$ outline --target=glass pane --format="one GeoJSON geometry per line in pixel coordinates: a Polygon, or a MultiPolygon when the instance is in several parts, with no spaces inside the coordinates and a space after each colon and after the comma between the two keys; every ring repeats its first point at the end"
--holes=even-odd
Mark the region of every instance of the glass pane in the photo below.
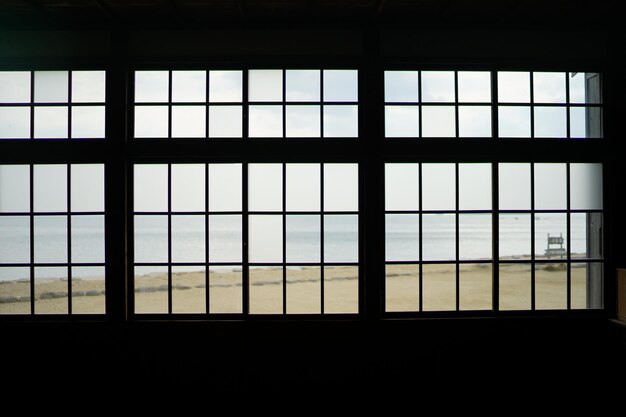
{"type": "Polygon", "coordinates": [[[575,263],[571,264],[571,309],[598,309],[603,307],[603,264],[598,262],[591,263],[575,263]]]}
{"type": "Polygon", "coordinates": [[[348,164],[334,163],[332,164],[324,164],[324,211],[358,211],[358,164],[348,164]]]}
{"type": "Polygon", "coordinates": [[[422,137],[456,137],[456,129],[455,120],[456,122],[455,110],[454,106],[422,106],[422,137]]]}
{"type": "Polygon", "coordinates": [[[105,267],[72,267],[72,310],[73,314],[105,314],[105,267]]]}
{"type": "Polygon", "coordinates": [[[172,71],[172,102],[206,102],[206,71],[172,71]]]}
{"type": "Polygon", "coordinates": [[[320,80],[321,74],[319,70],[286,70],[286,97],[287,101],[320,101],[320,80]]]}
{"type": "Polygon", "coordinates": [[[168,220],[167,216],[158,215],[160,216],[134,216],[134,236],[135,262],[168,262],[168,220]]]}
{"type": "Polygon", "coordinates": [[[71,228],[72,238],[71,242],[72,254],[72,262],[77,263],[105,263],[105,224],[103,215],[98,216],[72,216],[71,221],[71,228]]]}
{"type": "Polygon", "coordinates": [[[498,101],[501,102],[530,103],[530,72],[498,72],[498,101]]]}
{"type": "Polygon", "coordinates": [[[535,72],[533,75],[534,92],[533,99],[535,103],[566,103],[566,73],[551,73],[535,72]]]}
{"type": "Polygon", "coordinates": [[[316,267],[305,266],[301,267],[287,267],[286,300],[287,298],[286,309],[287,314],[304,314],[321,313],[321,267],[316,267]]]}
{"type": "Polygon", "coordinates": [[[583,104],[584,103],[596,104],[601,103],[601,76],[597,73],[579,73],[569,73],[570,81],[569,79],[570,91],[570,102],[583,104]]]}
{"type": "Polygon", "coordinates": [[[91,102],[104,103],[106,94],[106,75],[105,71],[72,71],[72,102],[77,103],[84,103],[91,102]]]}
{"type": "Polygon", "coordinates": [[[535,265],[535,306],[537,310],[546,309],[567,309],[567,265],[564,263],[549,263],[547,264],[539,264],[535,265]]]}
{"type": "Polygon", "coordinates": [[[283,271],[281,267],[276,268],[254,267],[250,267],[249,274],[249,298],[250,302],[249,308],[251,314],[281,314],[283,311],[283,271]]]}
{"type": "Polygon", "coordinates": [[[74,106],[72,109],[72,138],[105,138],[105,106],[81,106],[83,107],[74,106]]]}
{"type": "Polygon", "coordinates": [[[206,313],[206,275],[204,267],[196,266],[174,266],[172,269],[172,313],[206,313]]]}
{"type": "Polygon", "coordinates": [[[569,109],[570,113],[570,138],[588,138],[587,125],[587,113],[586,108],[580,107],[572,107],[569,109]]]}
{"type": "Polygon", "coordinates": [[[10,138],[13,139],[19,139],[30,138],[30,109],[27,107],[0,107],[0,139],[10,138]]]}
{"type": "Polygon", "coordinates": [[[564,107],[534,107],[534,137],[561,138],[567,137],[567,118],[566,113],[567,109],[564,107]]]}
{"type": "Polygon", "coordinates": [[[603,217],[601,213],[571,213],[570,217],[571,225],[571,256],[574,258],[603,258],[603,247],[602,243],[603,235],[603,217]]]}
{"type": "Polygon", "coordinates": [[[164,164],[158,165],[134,165],[134,211],[139,212],[147,211],[156,212],[168,211],[168,203],[167,192],[168,182],[168,167],[164,164]]]}
{"type": "Polygon", "coordinates": [[[68,71],[34,71],[34,101],[40,103],[52,102],[59,103],[68,103],[68,71]]]}
{"type": "Polygon", "coordinates": [[[324,262],[330,263],[333,262],[358,262],[359,257],[358,252],[358,216],[354,215],[324,215],[324,262]]]}
{"type": "Polygon", "coordinates": [[[168,110],[167,106],[135,106],[134,122],[135,122],[134,136],[140,138],[163,138],[168,137],[168,110]]]}
{"type": "Polygon", "coordinates": [[[172,106],[172,137],[197,138],[202,138],[206,137],[206,108],[203,106],[172,106]]]}
{"type": "Polygon", "coordinates": [[[286,164],[286,207],[287,211],[320,211],[320,164],[286,164]]]}
{"type": "Polygon", "coordinates": [[[27,216],[0,216],[0,263],[26,263],[30,262],[30,218],[27,216]]]}
{"type": "Polygon", "coordinates": [[[35,287],[35,314],[68,314],[68,288],[67,267],[39,267],[34,269],[35,287]]]}
{"type": "Polygon", "coordinates": [[[326,105],[323,110],[324,124],[324,137],[358,137],[358,107],[350,105],[326,105]]]}
{"type": "Polygon", "coordinates": [[[283,177],[282,176],[283,168],[282,164],[249,164],[248,169],[248,182],[249,211],[281,211],[283,203],[282,188],[283,177]]]}
{"type": "Polygon", "coordinates": [[[243,81],[242,71],[209,71],[209,102],[242,102],[243,94],[242,79],[243,81]]]}
{"type": "Polygon", "coordinates": [[[530,259],[531,253],[531,214],[512,213],[510,214],[500,214],[499,219],[499,251],[500,259],[530,259]]]}
{"type": "Polygon", "coordinates": [[[499,309],[504,311],[513,310],[531,310],[531,293],[532,289],[531,284],[531,264],[500,264],[499,273],[499,309]]]}
{"type": "Polygon", "coordinates": [[[491,114],[491,108],[487,106],[459,106],[459,137],[492,137],[491,114]]]}
{"type": "Polygon", "coordinates": [[[0,212],[26,212],[30,211],[30,167],[27,165],[0,165],[0,212]]]}
{"type": "Polygon", "coordinates": [[[419,171],[418,164],[387,163],[385,166],[385,210],[419,210],[419,171]]]}
{"type": "Polygon", "coordinates": [[[459,210],[492,210],[491,169],[491,164],[483,163],[461,163],[459,166],[459,210]]]}
{"type": "Polygon", "coordinates": [[[419,85],[418,83],[419,71],[385,71],[385,102],[410,102],[415,103],[419,101],[419,85]]]}
{"type": "Polygon", "coordinates": [[[385,312],[419,311],[419,265],[386,265],[385,312]]]}
{"type": "Polygon", "coordinates": [[[205,211],[205,194],[206,186],[205,182],[206,168],[205,164],[172,164],[171,169],[171,197],[172,211],[182,212],[189,211],[205,211]]]}
{"type": "Polygon", "coordinates": [[[530,164],[524,163],[501,163],[499,166],[499,208],[502,210],[525,210],[531,208],[531,192],[530,169],[530,164]]]}
{"type": "Polygon", "coordinates": [[[30,99],[31,87],[30,83],[31,79],[31,73],[27,71],[0,71],[0,103],[29,103],[30,99]]]}
{"type": "Polygon", "coordinates": [[[442,264],[434,265],[429,264],[422,265],[423,277],[423,311],[445,311],[456,310],[456,264],[442,264]]]}
{"type": "Polygon", "coordinates": [[[323,98],[324,101],[337,101],[356,102],[358,99],[358,71],[354,70],[323,70],[323,81],[324,85],[323,98]]]}
{"type": "Polygon", "coordinates": [[[499,137],[530,137],[531,128],[530,125],[530,107],[512,106],[508,107],[499,107],[498,111],[499,113],[499,137]]]}
{"type": "Polygon", "coordinates": [[[135,71],[135,102],[168,102],[169,92],[169,75],[168,71],[135,71]]]}
{"type": "Polygon", "coordinates": [[[455,86],[454,71],[422,71],[422,102],[455,102],[455,86]]]}
{"type": "Polygon", "coordinates": [[[567,191],[566,164],[562,163],[534,163],[535,195],[535,209],[567,209],[567,191]]]}
{"type": "Polygon", "coordinates": [[[240,211],[242,206],[242,168],[241,164],[209,164],[209,211],[240,211]]]}
{"type": "Polygon", "coordinates": [[[283,100],[283,78],[282,70],[249,70],[249,84],[248,93],[250,102],[279,102],[283,100]]]}
{"type": "Polygon", "coordinates": [[[287,215],[286,220],[286,262],[293,263],[316,263],[320,262],[321,250],[321,220],[319,215],[287,215]]]}
{"type": "Polygon", "coordinates": [[[563,213],[543,213],[535,215],[535,254],[537,258],[542,258],[546,257],[550,259],[565,259],[567,254],[567,215],[563,213]]]}
{"type": "Polygon", "coordinates": [[[300,105],[298,106],[286,106],[286,137],[321,137],[320,106],[312,105],[300,105]]]}
{"type": "Polygon", "coordinates": [[[134,285],[135,289],[134,295],[135,313],[168,313],[168,272],[167,267],[149,266],[151,267],[135,267],[134,285]]]}
{"type": "Polygon", "coordinates": [[[213,215],[209,217],[209,262],[242,262],[242,215],[213,215]]]}
{"type": "Polygon", "coordinates": [[[603,205],[603,197],[602,178],[603,174],[602,169],[602,164],[598,163],[572,163],[570,166],[570,181],[571,199],[570,203],[572,209],[602,209],[603,205]]]}
{"type": "Polygon", "coordinates": [[[426,163],[422,165],[422,202],[424,210],[454,210],[456,207],[456,181],[455,164],[447,163],[426,163]]]}
{"type": "Polygon", "coordinates": [[[493,307],[492,301],[493,297],[492,290],[492,265],[488,263],[481,263],[477,264],[462,264],[459,266],[460,270],[459,285],[459,306],[460,310],[491,310],[493,307]]]}
{"type": "Polygon", "coordinates": [[[278,263],[283,262],[283,231],[282,216],[278,215],[251,215],[249,218],[249,261],[253,263],[278,263]]]}
{"type": "Polygon", "coordinates": [[[34,138],[68,138],[68,107],[35,107],[34,120],[34,138]]]}
{"type": "Polygon", "coordinates": [[[385,217],[385,245],[386,261],[415,261],[419,260],[419,214],[387,214],[385,217]]]}
{"type": "Polygon", "coordinates": [[[64,263],[68,261],[68,239],[67,216],[36,216],[34,219],[34,261],[37,263],[64,263]]]}
{"type": "Polygon", "coordinates": [[[209,137],[227,137],[242,138],[242,106],[209,106],[209,137]]]}
{"type": "Polygon", "coordinates": [[[34,165],[34,176],[33,180],[34,184],[33,196],[34,212],[62,212],[67,211],[67,165],[34,165]]]}
{"type": "Polygon", "coordinates": [[[419,113],[418,106],[395,106],[387,105],[385,108],[385,137],[419,137],[419,113]]]}
{"type": "Polygon", "coordinates": [[[324,269],[324,313],[358,313],[359,309],[359,280],[358,267],[354,266],[326,266],[324,269]]]}
{"type": "Polygon", "coordinates": [[[283,137],[283,119],[282,106],[268,105],[251,105],[249,108],[249,137],[283,137]]]}
{"type": "Polygon", "coordinates": [[[240,266],[234,266],[230,267],[212,267],[209,271],[209,313],[242,313],[243,309],[242,299],[242,275],[240,266]]]}
{"type": "Polygon", "coordinates": [[[171,248],[172,262],[204,262],[206,258],[205,249],[205,215],[174,215],[171,220],[172,224],[171,248]]]}
{"type": "Polygon", "coordinates": [[[454,214],[424,214],[422,218],[423,235],[422,248],[422,252],[423,260],[452,260],[456,259],[456,222],[454,214]]]}
{"type": "Polygon", "coordinates": [[[492,214],[459,214],[459,255],[460,259],[469,260],[486,260],[492,258],[492,214]]]}
{"type": "Polygon", "coordinates": [[[0,268],[0,315],[5,314],[30,314],[30,268],[0,268]]]}
{"type": "Polygon", "coordinates": [[[460,71],[457,75],[458,79],[458,102],[491,102],[491,73],[489,72],[460,71]]]}

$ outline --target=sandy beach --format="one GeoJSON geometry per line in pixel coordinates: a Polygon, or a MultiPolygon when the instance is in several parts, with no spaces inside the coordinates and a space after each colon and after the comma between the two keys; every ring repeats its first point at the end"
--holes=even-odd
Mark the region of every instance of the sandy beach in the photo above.
{"type": "MultiPolygon", "coordinates": [[[[350,266],[324,268],[324,311],[328,313],[355,313],[358,307],[358,268],[350,266]]],[[[321,309],[321,295],[320,267],[305,267],[287,270],[287,313],[319,313],[321,309]]],[[[419,265],[388,265],[386,271],[386,311],[419,311],[419,265]]],[[[250,268],[250,312],[256,314],[283,313],[283,277],[281,268],[250,268]]],[[[455,265],[423,265],[423,311],[455,310],[455,265]]],[[[174,271],[172,277],[172,312],[177,313],[203,313],[207,311],[207,279],[204,271],[174,271]]],[[[459,305],[461,310],[491,310],[491,264],[462,264],[460,268],[459,305]]],[[[239,270],[210,270],[208,281],[209,287],[208,308],[209,313],[239,313],[242,308],[242,275],[239,270]]],[[[500,264],[500,310],[524,310],[530,308],[531,290],[531,268],[529,264],[500,264]]],[[[536,309],[563,309],[567,307],[567,272],[564,264],[536,264],[536,309]]],[[[135,279],[135,305],[137,313],[167,313],[167,275],[162,273],[138,274],[135,279]]],[[[40,279],[35,284],[35,314],[68,313],[68,282],[62,279],[40,279]]],[[[100,279],[74,279],[72,283],[72,307],[75,314],[104,313],[104,281],[100,279]]],[[[0,281],[0,314],[30,314],[30,283],[26,280],[0,281]]],[[[572,309],[586,308],[586,263],[579,263],[572,266],[572,309]]]]}

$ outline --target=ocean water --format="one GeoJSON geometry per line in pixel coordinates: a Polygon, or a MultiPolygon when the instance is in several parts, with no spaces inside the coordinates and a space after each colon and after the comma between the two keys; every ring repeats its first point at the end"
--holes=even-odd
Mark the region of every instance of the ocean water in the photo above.
{"type": "MultiPolygon", "coordinates": [[[[28,263],[30,259],[30,225],[28,216],[0,217],[0,280],[28,278],[29,268],[8,268],[1,265],[9,263],[28,263]]],[[[358,262],[358,216],[327,215],[324,220],[324,262],[358,262]]],[[[286,247],[287,262],[319,262],[321,258],[321,225],[319,216],[287,216],[286,247]]],[[[209,261],[236,264],[241,263],[242,236],[241,215],[209,216],[209,261]]],[[[454,260],[456,255],[455,239],[456,221],[454,214],[424,214],[422,221],[422,260],[454,260]]],[[[34,254],[36,263],[62,263],[68,261],[67,218],[62,216],[38,216],[35,220],[35,236],[34,254]]],[[[172,262],[205,262],[205,216],[172,216],[172,262]]],[[[419,261],[419,224],[417,215],[389,214],[386,218],[386,260],[419,261]]],[[[104,216],[74,216],[72,220],[71,249],[73,262],[104,263],[104,216]]],[[[135,216],[135,262],[168,262],[167,216],[135,216]]],[[[492,255],[491,215],[475,214],[461,214],[459,218],[459,258],[469,260],[491,259],[492,255]]],[[[517,257],[531,254],[530,215],[518,214],[500,216],[500,257],[517,257]]],[[[263,216],[277,218],[250,231],[250,262],[282,262],[282,216],[263,216]]],[[[547,236],[563,236],[566,242],[566,214],[540,214],[535,217],[535,254],[542,257],[547,246],[547,236]]],[[[586,214],[572,214],[571,235],[571,252],[586,253],[587,241],[586,214]]],[[[35,268],[38,278],[65,276],[65,268],[35,268]]],[[[103,268],[75,268],[75,276],[99,273],[103,268]]],[[[150,268],[142,268],[145,273],[150,268]]]]}

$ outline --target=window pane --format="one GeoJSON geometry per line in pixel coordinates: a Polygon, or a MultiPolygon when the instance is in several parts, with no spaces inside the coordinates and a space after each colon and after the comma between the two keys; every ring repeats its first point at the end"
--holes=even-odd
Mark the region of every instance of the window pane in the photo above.
{"type": "Polygon", "coordinates": [[[500,259],[530,259],[531,249],[531,215],[520,213],[500,214],[499,219],[499,251],[500,259]]]}
{"type": "Polygon", "coordinates": [[[341,101],[356,102],[358,99],[358,72],[355,70],[323,70],[323,81],[324,85],[323,98],[324,101],[341,101]]]}
{"type": "Polygon", "coordinates": [[[168,185],[168,170],[167,165],[162,164],[158,165],[134,165],[134,211],[138,212],[147,211],[168,211],[167,189],[168,185]]]}
{"type": "Polygon", "coordinates": [[[171,250],[172,262],[204,262],[206,258],[205,251],[205,215],[174,215],[171,219],[172,223],[171,250]]]}
{"type": "Polygon", "coordinates": [[[575,263],[571,264],[571,309],[598,309],[603,307],[603,264],[598,262],[592,262],[590,263],[575,263]]]}
{"type": "Polygon", "coordinates": [[[206,166],[203,164],[172,164],[171,169],[171,181],[172,211],[205,211],[205,192],[206,188],[205,179],[205,172],[206,166]]]}
{"type": "Polygon", "coordinates": [[[27,165],[0,165],[0,212],[26,212],[30,211],[30,167],[27,165]]]}
{"type": "Polygon", "coordinates": [[[419,214],[387,214],[385,217],[385,257],[386,261],[415,261],[419,260],[419,214]]]}
{"type": "Polygon", "coordinates": [[[240,211],[242,207],[242,168],[241,164],[209,164],[209,211],[240,211]]]}
{"type": "Polygon", "coordinates": [[[571,209],[602,209],[603,205],[602,172],[602,164],[598,163],[571,163],[570,167],[571,209]]]}
{"type": "Polygon", "coordinates": [[[567,137],[567,118],[566,113],[567,109],[564,107],[534,107],[534,137],[559,138],[563,138],[567,137]]]}
{"type": "Polygon", "coordinates": [[[582,107],[572,107],[569,109],[570,113],[570,138],[585,138],[589,137],[587,127],[587,109],[582,107]]]}
{"type": "Polygon", "coordinates": [[[415,103],[419,101],[419,90],[418,83],[419,71],[385,71],[385,102],[408,102],[415,103]]]}
{"type": "Polygon", "coordinates": [[[570,213],[571,229],[571,258],[603,258],[602,248],[603,218],[602,213],[570,213]]]}
{"type": "Polygon", "coordinates": [[[422,137],[456,137],[456,129],[455,122],[456,118],[455,114],[455,110],[453,106],[422,106],[422,137]]]}
{"type": "Polygon", "coordinates": [[[104,211],[104,166],[101,164],[71,164],[71,208],[73,212],[104,211]]]}
{"type": "Polygon", "coordinates": [[[419,210],[419,169],[418,164],[399,164],[387,163],[385,166],[385,210],[419,210]]]}
{"type": "Polygon", "coordinates": [[[491,164],[475,163],[461,163],[459,166],[459,210],[492,210],[491,172],[491,164]]]}
{"type": "Polygon", "coordinates": [[[62,212],[67,211],[67,165],[34,165],[34,202],[34,212],[62,212]]]}
{"type": "Polygon", "coordinates": [[[286,299],[287,299],[286,310],[287,314],[302,314],[321,313],[321,267],[316,267],[304,266],[302,267],[287,267],[287,276],[286,299]]]}
{"type": "Polygon", "coordinates": [[[522,163],[501,163],[499,166],[499,208],[502,210],[526,210],[531,208],[531,191],[530,168],[530,164],[522,163]]]}
{"type": "Polygon", "coordinates": [[[283,241],[282,236],[283,232],[282,221],[282,216],[278,215],[251,215],[249,218],[249,261],[253,263],[278,263],[283,262],[283,241]]]}
{"type": "Polygon", "coordinates": [[[295,263],[315,263],[320,262],[321,250],[321,227],[319,215],[291,215],[286,217],[286,262],[295,263]]]}
{"type": "Polygon", "coordinates": [[[358,137],[358,110],[357,106],[347,105],[326,105],[323,110],[324,124],[324,137],[358,137]]]}
{"type": "Polygon", "coordinates": [[[530,73],[526,72],[498,72],[498,101],[501,102],[530,103],[530,73]]]}
{"type": "Polygon", "coordinates": [[[480,263],[476,264],[461,264],[459,267],[459,306],[460,310],[490,310],[493,308],[492,299],[492,265],[487,263],[480,263]]]}
{"type": "Polygon", "coordinates": [[[34,219],[34,261],[38,263],[64,263],[68,261],[67,245],[68,241],[67,231],[67,217],[63,216],[36,216],[34,219]]]}
{"type": "Polygon", "coordinates": [[[254,211],[281,211],[283,202],[282,189],[282,183],[283,179],[282,175],[283,169],[282,164],[249,164],[248,181],[249,210],[254,211]]]}
{"type": "Polygon", "coordinates": [[[358,267],[354,266],[325,266],[324,271],[324,313],[358,313],[359,309],[359,291],[358,284],[359,280],[358,267]]]}
{"type": "Polygon", "coordinates": [[[72,239],[71,243],[72,253],[72,262],[77,263],[105,263],[105,229],[104,216],[100,215],[98,216],[72,216],[71,221],[71,227],[72,239]]]}
{"type": "Polygon", "coordinates": [[[206,312],[206,275],[204,267],[196,266],[174,266],[172,269],[172,313],[202,313],[206,312]]]}
{"type": "Polygon", "coordinates": [[[172,71],[172,102],[206,102],[206,71],[172,71]]]}
{"type": "Polygon", "coordinates": [[[238,263],[242,261],[242,215],[213,215],[209,217],[209,262],[231,262],[238,263]]]}
{"type": "Polygon", "coordinates": [[[419,137],[419,113],[418,106],[389,106],[385,106],[385,137],[419,137]]]}
{"type": "Polygon", "coordinates": [[[320,101],[320,80],[321,72],[318,70],[286,70],[286,101],[320,101]]]}
{"type": "Polygon", "coordinates": [[[486,260],[492,258],[492,214],[461,214],[459,217],[459,258],[465,260],[486,260]]]}
{"type": "Polygon", "coordinates": [[[601,97],[601,76],[597,73],[584,73],[578,72],[578,73],[569,73],[570,78],[569,82],[570,88],[570,102],[584,104],[584,103],[597,104],[602,102],[601,97]]]}
{"type": "Polygon", "coordinates": [[[421,71],[422,81],[422,102],[455,102],[455,86],[454,71],[421,71]]]}
{"type": "Polygon", "coordinates": [[[423,260],[427,261],[434,260],[452,260],[456,259],[456,222],[454,214],[424,214],[422,217],[423,236],[422,247],[422,252],[423,260]]]}
{"type": "Polygon", "coordinates": [[[209,71],[209,102],[241,102],[243,97],[242,76],[242,71],[209,71]]]}
{"type": "Polygon", "coordinates": [[[212,267],[209,271],[209,313],[241,313],[243,309],[242,300],[242,278],[241,267],[237,268],[233,267],[212,267]]]}
{"type": "Polygon", "coordinates": [[[415,311],[419,311],[419,265],[386,265],[385,311],[390,312],[415,311]]]}
{"type": "Polygon", "coordinates": [[[242,106],[209,106],[209,137],[213,138],[218,137],[227,137],[242,138],[242,106]]]}
{"type": "Polygon", "coordinates": [[[535,209],[567,209],[567,193],[566,164],[562,163],[534,163],[535,175],[535,209]]]}
{"type": "Polygon", "coordinates": [[[105,102],[106,90],[106,75],[105,71],[72,71],[72,102],[79,103],[96,102],[101,103],[105,102]]]}
{"type": "Polygon", "coordinates": [[[34,120],[34,138],[68,138],[68,107],[35,107],[34,120]]]}
{"type": "Polygon", "coordinates": [[[253,102],[257,101],[268,102],[279,102],[283,100],[283,79],[281,70],[250,70],[249,73],[249,92],[248,90],[249,101],[253,102]]]}
{"type": "Polygon", "coordinates": [[[348,164],[334,163],[332,164],[324,164],[324,211],[358,211],[358,164],[348,164]]]}
{"type": "Polygon", "coordinates": [[[287,211],[320,211],[320,164],[286,164],[286,207],[287,211]]]}
{"type": "Polygon", "coordinates": [[[459,137],[491,137],[492,133],[491,124],[491,108],[487,106],[459,106],[459,137]]]}
{"type": "Polygon", "coordinates": [[[455,264],[446,264],[432,265],[428,264],[422,266],[423,276],[423,311],[447,311],[456,309],[456,268],[455,264]]]}
{"type": "Polygon", "coordinates": [[[185,138],[202,138],[206,137],[206,108],[203,106],[172,106],[172,137],[185,138]]]}
{"type": "Polygon", "coordinates": [[[286,137],[320,137],[321,135],[320,106],[314,106],[303,105],[299,106],[286,106],[286,137]]]}
{"type": "Polygon", "coordinates": [[[40,103],[54,102],[57,103],[68,103],[68,71],[35,71],[34,76],[34,101],[40,103]]]}
{"type": "Polygon", "coordinates": [[[135,273],[134,280],[135,290],[134,295],[135,313],[168,313],[168,272],[167,267],[162,267],[152,266],[150,267],[135,267],[135,273]]]}
{"type": "Polygon", "coordinates": [[[31,87],[30,83],[31,79],[31,73],[26,71],[0,71],[0,103],[29,103],[30,99],[31,87]]]}
{"type": "Polygon", "coordinates": [[[135,137],[142,138],[163,138],[168,137],[168,108],[165,106],[135,106],[134,120],[135,126],[134,133],[135,137]]]}
{"type": "Polygon", "coordinates": [[[135,71],[135,102],[168,102],[169,94],[169,75],[168,71],[135,71]]]}
{"type": "Polygon", "coordinates": [[[250,304],[249,308],[251,314],[279,314],[283,312],[283,273],[282,268],[251,267],[249,273],[249,296],[250,304]]]}
{"type": "Polygon", "coordinates": [[[457,76],[458,78],[458,102],[491,102],[491,72],[460,71],[457,76]]]}
{"type": "Polygon", "coordinates": [[[535,253],[536,257],[542,258],[546,257],[552,259],[565,259],[566,257],[568,248],[567,243],[567,215],[563,213],[542,213],[534,215],[535,227],[535,253]]]}
{"type": "Polygon", "coordinates": [[[532,289],[531,284],[531,264],[500,264],[499,273],[499,309],[504,311],[511,310],[531,310],[531,293],[532,289]]]}
{"type": "Polygon", "coordinates": [[[0,263],[26,263],[30,262],[30,218],[27,216],[0,216],[0,263]]]}
{"type": "Polygon", "coordinates": [[[455,165],[448,163],[426,163],[422,165],[422,202],[424,210],[454,210],[456,207],[456,180],[455,165]]]}
{"type": "Polygon", "coordinates": [[[324,262],[358,262],[358,216],[354,215],[324,215],[324,262]]]}
{"type": "Polygon", "coordinates": [[[249,137],[283,137],[283,119],[282,106],[266,105],[251,105],[249,108],[249,137]]]}
{"type": "Polygon", "coordinates": [[[19,139],[30,138],[30,109],[26,107],[0,107],[0,139],[4,139],[8,138],[15,139],[19,139]]]}
{"type": "Polygon", "coordinates": [[[533,75],[533,80],[534,92],[533,99],[535,103],[566,103],[566,84],[565,73],[551,73],[535,72],[533,75]]]}
{"type": "Polygon", "coordinates": [[[80,107],[74,106],[72,109],[72,138],[105,138],[105,106],[98,106],[80,107]]]}
{"type": "Polygon", "coordinates": [[[547,264],[539,264],[535,265],[535,305],[537,310],[548,309],[567,309],[567,268],[565,263],[549,263],[547,264]]]}
{"type": "Polygon", "coordinates": [[[498,109],[499,113],[499,137],[530,137],[531,128],[530,125],[530,107],[509,106],[511,107],[501,107],[498,109]]]}
{"type": "Polygon", "coordinates": [[[0,315],[5,314],[30,314],[30,303],[31,299],[30,294],[30,268],[21,268],[5,267],[0,269],[0,301],[0,315]]]}
{"type": "Polygon", "coordinates": [[[68,290],[67,267],[39,267],[34,269],[35,287],[35,314],[68,314],[68,290]]]}
{"type": "Polygon", "coordinates": [[[135,262],[168,262],[168,221],[167,216],[161,215],[156,216],[134,216],[134,236],[135,262]]]}

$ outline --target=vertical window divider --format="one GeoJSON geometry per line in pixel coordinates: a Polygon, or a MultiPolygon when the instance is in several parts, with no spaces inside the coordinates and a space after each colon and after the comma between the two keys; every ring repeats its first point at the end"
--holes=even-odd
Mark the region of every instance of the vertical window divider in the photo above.
{"type": "Polygon", "coordinates": [[[204,188],[205,196],[205,245],[205,297],[206,315],[209,315],[210,311],[210,264],[209,266],[210,258],[209,259],[210,251],[210,243],[209,234],[210,228],[209,219],[210,221],[209,210],[209,163],[204,164],[205,172],[205,184],[204,188]]]}
{"type": "Polygon", "coordinates": [[[31,82],[30,97],[30,139],[34,139],[35,111],[35,71],[30,71],[30,84],[31,82]]]}
{"type": "MultiPolygon", "coordinates": [[[[210,116],[209,96],[210,92],[210,72],[208,69],[205,73],[205,139],[210,138],[209,132],[210,124],[209,116],[210,116]]],[[[208,193],[208,172],[207,174],[207,181],[205,189],[205,192],[208,193]]],[[[207,305],[207,313],[208,311],[208,303],[207,305]]],[[[207,206],[207,213],[208,211],[208,204],[207,206]]],[[[207,257],[207,263],[208,261],[208,255],[207,257]]],[[[208,285],[207,290],[208,292],[208,285]]],[[[208,165],[207,168],[208,171],[208,165]]]]}
{"type": "Polygon", "coordinates": [[[531,126],[530,138],[533,139],[535,138],[535,114],[534,91],[534,72],[530,72],[530,111],[530,128],[531,126]]]}
{"type": "Polygon", "coordinates": [[[531,242],[531,311],[536,309],[536,291],[535,254],[535,188],[535,162],[530,163],[531,200],[531,242]]]}
{"type": "Polygon", "coordinates": [[[286,238],[287,234],[286,229],[287,225],[286,206],[286,163],[284,162],[280,165],[282,165],[282,213],[282,281],[282,301],[283,305],[282,308],[283,314],[287,314],[287,269],[286,264],[287,240],[286,238]]]}
{"type": "Polygon", "coordinates": [[[492,171],[492,307],[493,311],[498,312],[499,310],[499,240],[500,236],[499,229],[499,167],[497,162],[493,162],[491,165],[492,171]]]}
{"type": "Polygon", "coordinates": [[[67,99],[68,105],[68,132],[67,136],[68,140],[73,138],[72,123],[72,111],[73,107],[72,100],[72,75],[73,71],[68,71],[68,101],[67,99]]]}
{"type": "Polygon", "coordinates": [[[496,141],[499,137],[499,117],[498,94],[498,78],[497,71],[491,71],[491,113],[492,117],[491,124],[492,139],[496,141]]]}
{"type": "Polygon", "coordinates": [[[173,110],[172,101],[173,93],[172,88],[173,74],[172,70],[168,70],[168,104],[167,102],[168,110],[168,133],[167,137],[170,141],[172,138],[172,127],[173,121],[172,116],[173,110]]]}
{"type": "MultiPolygon", "coordinates": [[[[422,111],[422,71],[418,71],[418,137],[422,139],[422,128],[423,124],[422,111]]],[[[420,176],[420,180],[421,182],[421,178],[420,176]]]]}
{"type": "MultiPolygon", "coordinates": [[[[242,282],[242,312],[244,317],[248,317],[249,313],[250,299],[249,294],[250,290],[249,285],[249,225],[248,202],[248,162],[244,162],[242,165],[242,282]]],[[[247,98],[246,101],[245,107],[247,108],[247,98]]],[[[246,79],[244,74],[244,84],[246,79]]],[[[243,127],[247,130],[246,126],[243,127]]]]}
{"type": "Polygon", "coordinates": [[[168,288],[167,292],[168,312],[171,316],[173,310],[172,305],[172,210],[171,193],[172,183],[171,179],[172,175],[172,163],[167,163],[167,173],[168,177],[167,182],[167,226],[168,230],[167,234],[168,238],[167,247],[167,255],[168,259],[167,274],[168,279],[167,284],[168,288]]]}
{"type": "Polygon", "coordinates": [[[325,289],[324,282],[325,276],[324,272],[325,268],[324,263],[324,252],[325,248],[324,243],[324,239],[325,235],[324,230],[324,169],[324,163],[320,163],[320,311],[322,315],[325,314],[325,289]]]}
{"type": "Polygon", "coordinates": [[[72,315],[72,269],[71,265],[72,261],[72,230],[71,201],[71,164],[67,164],[66,169],[66,193],[67,215],[67,226],[66,224],[67,232],[67,279],[68,287],[67,291],[68,295],[68,314],[72,315]]]}
{"type": "Polygon", "coordinates": [[[456,303],[456,311],[460,311],[460,241],[460,216],[459,211],[460,207],[459,200],[459,164],[457,161],[455,164],[455,248],[456,270],[455,281],[456,279],[455,291],[456,303]]]}
{"type": "Polygon", "coordinates": [[[460,135],[460,130],[459,123],[460,125],[459,116],[459,102],[458,79],[458,71],[454,71],[454,90],[455,104],[454,109],[455,107],[455,138],[459,139],[460,135]]]}
{"type": "Polygon", "coordinates": [[[566,165],[566,190],[567,206],[566,229],[566,243],[567,251],[566,249],[567,273],[567,310],[571,310],[571,271],[572,267],[571,260],[571,251],[572,253],[571,244],[571,193],[570,189],[571,181],[571,172],[570,165],[569,161],[566,165]]]}
{"type": "Polygon", "coordinates": [[[419,211],[418,220],[419,224],[418,229],[418,237],[419,241],[418,246],[419,272],[419,312],[423,311],[423,240],[423,200],[422,185],[423,179],[422,164],[421,162],[417,164],[418,166],[418,191],[419,211]]]}
{"type": "Polygon", "coordinates": [[[287,137],[286,132],[286,124],[287,120],[286,109],[286,69],[282,69],[281,71],[282,75],[282,111],[282,138],[284,139],[287,137]]]}
{"type": "MultiPolygon", "coordinates": [[[[249,76],[249,70],[243,70],[242,73],[242,139],[249,139],[249,96],[248,92],[249,76]]],[[[245,170],[247,174],[247,165],[245,170]]],[[[247,185],[247,178],[246,180],[245,180],[247,185]]],[[[248,190],[245,187],[244,190],[248,190]]],[[[244,191],[245,194],[248,191],[244,191]]]]}
{"type": "Polygon", "coordinates": [[[34,164],[30,163],[29,166],[30,171],[29,180],[30,206],[30,249],[30,306],[31,314],[35,315],[35,270],[34,265],[35,261],[34,254],[35,256],[34,249],[35,242],[34,235],[34,169],[34,164]]]}
{"type": "Polygon", "coordinates": [[[324,131],[324,98],[323,94],[324,90],[324,70],[320,68],[320,138],[325,138],[324,131]]]}
{"type": "Polygon", "coordinates": [[[570,84],[569,77],[570,72],[565,72],[565,83],[566,105],[566,136],[569,140],[571,137],[571,118],[570,111],[571,113],[570,100],[570,84]]]}

